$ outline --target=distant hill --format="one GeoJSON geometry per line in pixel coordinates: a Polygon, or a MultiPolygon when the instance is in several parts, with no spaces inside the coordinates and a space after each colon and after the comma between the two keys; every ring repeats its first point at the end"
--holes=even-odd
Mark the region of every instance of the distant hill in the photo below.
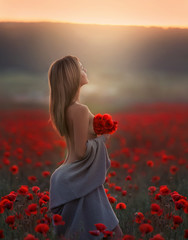
{"type": "Polygon", "coordinates": [[[26,71],[34,73],[43,73],[47,71],[51,62],[66,55],[70,54],[78,56],[85,66],[94,70],[103,70],[109,72],[113,69],[118,72],[127,71],[157,71],[188,74],[188,29],[179,29],[177,28],[163,29],[159,27],[148,27],[96,25],[85,25],[81,24],[40,22],[38,23],[26,23],[0,22],[0,71],[12,70],[15,71],[26,71]]]}

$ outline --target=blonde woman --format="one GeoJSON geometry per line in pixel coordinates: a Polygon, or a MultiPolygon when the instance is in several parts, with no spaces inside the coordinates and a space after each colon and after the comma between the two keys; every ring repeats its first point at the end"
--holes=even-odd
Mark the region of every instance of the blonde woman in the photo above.
{"type": "Polygon", "coordinates": [[[56,225],[53,219],[53,224],[56,235],[59,239],[80,240],[96,240],[102,239],[103,235],[101,232],[99,236],[94,236],[88,232],[96,229],[95,224],[100,223],[104,224],[107,230],[115,232],[109,239],[122,239],[123,235],[122,231],[119,225],[119,221],[116,216],[106,195],[103,184],[105,181],[106,173],[110,166],[110,161],[105,143],[111,134],[96,135],[93,129],[93,115],[85,104],[80,103],[80,88],[88,82],[86,70],[78,58],[74,56],[69,55],[53,62],[49,69],[48,76],[50,92],[49,106],[50,114],[50,118],[52,125],[60,137],[65,137],[68,152],[64,163],[57,168],[50,177],[50,187],[49,191],[50,195],[49,207],[52,214],[60,214],[65,224],[60,225],[56,225]]]}

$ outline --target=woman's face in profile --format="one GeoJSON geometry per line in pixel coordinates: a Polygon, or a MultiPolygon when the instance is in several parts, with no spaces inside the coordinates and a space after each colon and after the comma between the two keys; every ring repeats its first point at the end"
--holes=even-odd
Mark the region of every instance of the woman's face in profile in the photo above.
{"type": "Polygon", "coordinates": [[[87,72],[86,74],[87,71],[83,66],[81,62],[79,62],[81,73],[81,84],[80,82],[81,86],[88,83],[87,72]]]}

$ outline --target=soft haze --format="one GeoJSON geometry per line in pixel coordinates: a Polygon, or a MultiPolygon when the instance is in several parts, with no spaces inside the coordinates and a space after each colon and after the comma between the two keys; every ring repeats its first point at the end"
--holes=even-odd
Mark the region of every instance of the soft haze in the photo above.
{"type": "Polygon", "coordinates": [[[128,0],[87,0],[71,0],[67,1],[63,0],[34,0],[30,1],[26,0],[0,0],[0,21],[53,21],[62,22],[81,23],[108,24],[117,25],[160,26],[167,27],[171,26],[182,27],[188,27],[188,0],[128,0]]]}
{"type": "Polygon", "coordinates": [[[47,76],[49,65],[56,59],[69,54],[78,56],[86,69],[89,81],[89,84],[83,86],[80,100],[91,108],[92,112],[101,112],[105,110],[107,112],[118,111],[125,108],[136,104],[156,102],[188,102],[188,70],[187,66],[188,60],[188,29],[171,28],[167,29],[163,29],[159,27],[122,26],[100,25],[94,25],[63,23],[9,23],[0,23],[0,108],[7,108],[7,103],[11,107],[19,104],[28,107],[28,104],[42,105],[48,107],[49,95],[47,76]]]}

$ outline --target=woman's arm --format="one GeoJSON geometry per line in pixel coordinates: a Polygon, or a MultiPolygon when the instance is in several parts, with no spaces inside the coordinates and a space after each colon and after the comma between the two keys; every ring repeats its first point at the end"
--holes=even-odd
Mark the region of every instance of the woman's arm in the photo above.
{"type": "Polygon", "coordinates": [[[81,159],[84,155],[86,151],[86,144],[88,137],[89,119],[89,111],[87,106],[83,105],[82,105],[75,108],[73,118],[74,139],[75,153],[78,159],[81,159]]]}

